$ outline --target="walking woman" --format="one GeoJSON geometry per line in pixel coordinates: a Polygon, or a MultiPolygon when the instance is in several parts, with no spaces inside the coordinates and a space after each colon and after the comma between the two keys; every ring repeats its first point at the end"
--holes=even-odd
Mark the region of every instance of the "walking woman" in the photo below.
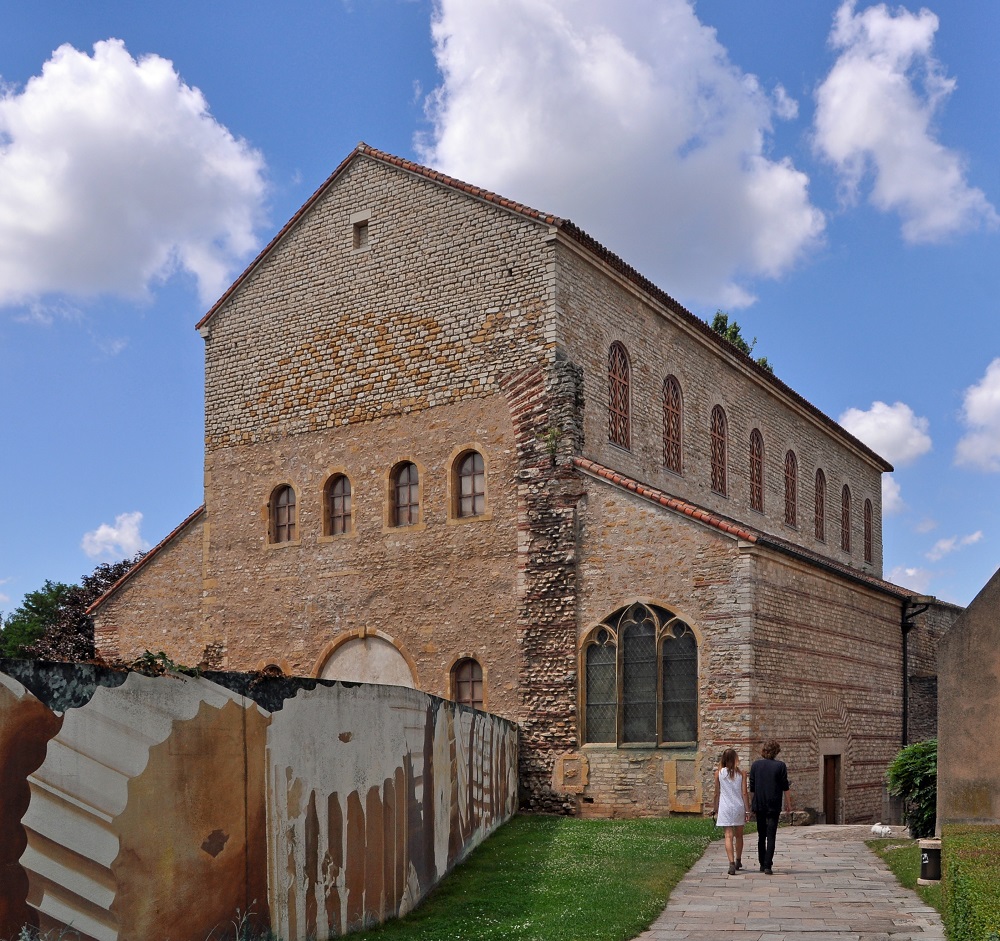
{"type": "Polygon", "coordinates": [[[725,846],[729,862],[728,875],[734,875],[742,866],[742,855],[744,840],[744,826],[750,815],[750,806],[746,776],[739,767],[739,758],[735,749],[729,748],[722,753],[719,767],[715,771],[715,787],[713,815],[716,819],[716,825],[725,828],[725,846]]]}

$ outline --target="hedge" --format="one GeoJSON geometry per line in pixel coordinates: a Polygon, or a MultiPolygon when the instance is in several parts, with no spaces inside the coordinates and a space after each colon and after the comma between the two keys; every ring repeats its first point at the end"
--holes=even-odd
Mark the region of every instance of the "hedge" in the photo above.
{"type": "Polygon", "coordinates": [[[942,830],[942,881],[945,915],[949,941],[1000,941],[1000,825],[956,825],[945,825],[942,830]]]}

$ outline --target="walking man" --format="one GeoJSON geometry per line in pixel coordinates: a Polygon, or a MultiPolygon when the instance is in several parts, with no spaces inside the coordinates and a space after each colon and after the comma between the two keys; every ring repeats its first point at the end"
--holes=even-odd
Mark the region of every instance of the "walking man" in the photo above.
{"type": "Polygon", "coordinates": [[[777,756],[781,749],[778,741],[770,740],[762,744],[761,757],[753,762],[749,775],[749,788],[752,810],[756,816],[758,835],[758,857],[761,872],[771,875],[779,817],[783,806],[786,813],[791,812],[787,767],[784,762],[777,760],[777,756]]]}

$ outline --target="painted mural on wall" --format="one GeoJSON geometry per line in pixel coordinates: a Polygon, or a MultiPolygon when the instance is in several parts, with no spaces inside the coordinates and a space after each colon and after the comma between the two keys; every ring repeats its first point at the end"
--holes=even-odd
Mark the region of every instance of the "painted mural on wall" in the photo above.
{"type": "Polygon", "coordinates": [[[45,931],[70,928],[85,941],[162,937],[194,941],[225,931],[239,911],[287,941],[341,934],[409,912],[443,875],[517,809],[517,730],[511,723],[407,688],[227,673],[150,676],[80,665],[0,660],[0,937],[16,937],[23,924],[45,931]]]}

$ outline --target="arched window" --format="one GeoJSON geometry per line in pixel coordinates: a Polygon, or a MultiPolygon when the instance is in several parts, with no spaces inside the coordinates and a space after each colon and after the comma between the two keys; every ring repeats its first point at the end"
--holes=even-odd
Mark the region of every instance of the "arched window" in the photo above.
{"type": "Polygon", "coordinates": [[[352,519],[351,482],[345,474],[337,474],[328,479],[324,488],[325,516],[325,535],[343,535],[351,532],[352,526],[352,519]]]}
{"type": "Polygon", "coordinates": [[[655,744],[698,741],[698,672],[697,641],[690,627],[667,610],[658,606],[635,603],[617,611],[591,632],[586,641],[583,653],[585,680],[585,736],[587,742],[655,744]]]}
{"type": "Polygon", "coordinates": [[[717,493],[725,496],[727,492],[727,423],[725,413],[722,407],[717,405],[713,409],[711,415],[711,489],[717,493]]]}
{"type": "Polygon", "coordinates": [[[464,658],[455,663],[451,672],[452,694],[453,701],[470,706],[477,709],[482,709],[484,705],[483,671],[479,662],[473,658],[464,658]]]}
{"type": "Polygon", "coordinates": [[[486,481],[484,459],[478,451],[469,451],[459,456],[455,464],[455,484],[454,488],[455,500],[455,515],[462,518],[484,515],[486,507],[486,481]]]}
{"type": "Polygon", "coordinates": [[[871,501],[866,499],[864,505],[864,561],[867,563],[873,563],[873,509],[871,501]]]}
{"type": "Polygon", "coordinates": [[[825,541],[825,517],[826,495],[826,480],[824,471],[821,469],[817,469],[815,477],[815,497],[814,522],[815,538],[820,541],[825,541]]]}
{"type": "Polygon", "coordinates": [[[297,536],[296,513],[296,497],[294,489],[287,484],[274,489],[270,503],[270,542],[275,543],[295,542],[297,536]]]}
{"type": "Polygon", "coordinates": [[[630,448],[630,367],[626,349],[621,343],[615,342],[610,346],[608,358],[609,406],[609,442],[627,449],[630,448]]]}
{"type": "Polygon", "coordinates": [[[756,428],[751,432],[749,461],[750,475],[750,508],[763,513],[764,506],[763,468],[764,454],[764,445],[761,433],[756,428]]]}
{"type": "Polygon", "coordinates": [[[663,459],[665,468],[680,475],[683,471],[682,454],[682,428],[683,408],[680,385],[675,376],[671,375],[665,379],[663,389],[663,459]]]}
{"type": "Polygon", "coordinates": [[[797,526],[797,459],[794,451],[790,450],[785,455],[785,523],[791,526],[797,526]]]}
{"type": "Polygon", "coordinates": [[[392,525],[398,527],[416,525],[419,521],[420,508],[419,503],[419,479],[417,466],[411,462],[403,462],[394,469],[392,476],[392,525]]]}
{"type": "Polygon", "coordinates": [[[851,549],[851,495],[848,485],[845,484],[842,489],[841,514],[841,549],[846,552],[850,553],[851,549]]]}

